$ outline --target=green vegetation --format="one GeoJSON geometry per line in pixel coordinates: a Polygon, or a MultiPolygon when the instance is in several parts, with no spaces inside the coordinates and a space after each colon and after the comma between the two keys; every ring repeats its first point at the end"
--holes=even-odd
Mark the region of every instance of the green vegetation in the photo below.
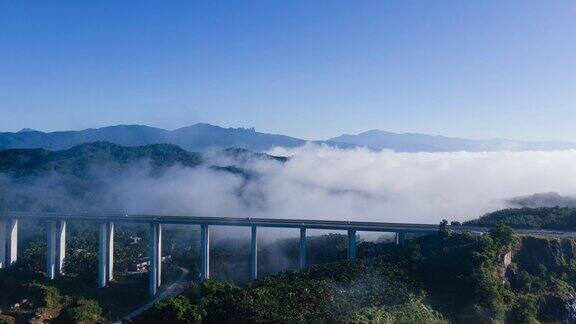
{"type": "Polygon", "coordinates": [[[394,267],[382,266],[381,260],[343,264],[335,271],[331,265],[315,266],[307,272],[301,273],[290,272],[265,278],[241,288],[229,282],[219,282],[209,281],[192,285],[183,295],[169,299],[141,316],[140,323],[157,323],[167,317],[166,309],[177,309],[179,314],[190,314],[193,318],[179,317],[180,323],[192,323],[253,322],[257,321],[272,322],[285,322],[350,321],[364,317],[378,317],[390,320],[404,316],[413,316],[425,322],[436,321],[441,322],[441,316],[421,303],[422,296],[421,291],[407,283],[406,273],[401,273],[394,267]],[[402,309],[411,309],[414,313],[401,315],[402,309]],[[372,272],[371,276],[360,275],[363,271],[372,272]],[[371,309],[365,308],[369,304],[371,309]]]}
{"type": "MultiPolygon", "coordinates": [[[[0,309],[20,320],[25,320],[30,317],[39,317],[52,320],[63,320],[67,323],[93,323],[106,319],[115,319],[128,313],[146,301],[147,297],[147,274],[128,274],[128,266],[147,250],[147,230],[145,226],[117,226],[115,236],[115,280],[105,290],[96,287],[97,247],[97,237],[95,229],[89,223],[75,222],[68,222],[67,252],[65,263],[66,275],[52,281],[47,281],[43,275],[45,263],[45,227],[40,223],[29,221],[20,221],[21,238],[18,262],[14,268],[0,271],[0,309]],[[133,244],[130,237],[141,237],[139,241],[133,244]]],[[[174,276],[173,265],[167,262],[163,276],[165,280],[171,280],[169,276],[174,276]]]]}
{"type": "Polygon", "coordinates": [[[149,323],[201,323],[202,319],[206,314],[202,312],[199,307],[190,303],[189,299],[183,296],[175,296],[167,299],[157,304],[154,309],[154,313],[148,312],[142,318],[142,322],[149,323]]]}
{"type": "Polygon", "coordinates": [[[66,322],[83,324],[103,322],[102,314],[102,310],[98,303],[92,300],[82,298],[74,300],[66,309],[62,316],[66,322]]]}
{"type": "Polygon", "coordinates": [[[487,214],[478,219],[466,222],[465,225],[493,226],[500,224],[504,224],[514,228],[524,228],[562,230],[576,230],[576,208],[562,207],[548,207],[544,208],[530,208],[506,209],[487,214]]]}
{"type": "Polygon", "coordinates": [[[245,181],[255,176],[254,173],[234,165],[250,159],[266,159],[283,162],[287,159],[239,149],[232,149],[221,151],[221,157],[228,157],[232,165],[218,166],[210,166],[200,153],[188,152],[178,146],[169,144],[157,144],[134,147],[127,147],[105,142],[96,142],[77,145],[67,150],[57,151],[50,151],[42,149],[16,149],[0,150],[0,211],[69,212],[99,212],[126,213],[114,196],[108,195],[110,187],[118,183],[119,179],[134,181],[131,177],[142,177],[151,179],[165,175],[167,171],[173,168],[196,168],[203,165],[216,172],[223,172],[239,176],[245,181]]]}
{"type": "Polygon", "coordinates": [[[20,269],[11,269],[0,272],[0,285],[2,293],[0,297],[0,307],[4,314],[16,318],[18,322],[25,321],[31,318],[39,317],[46,321],[67,320],[66,323],[94,323],[102,321],[106,318],[112,319],[125,314],[145,302],[147,292],[144,278],[121,278],[104,289],[99,289],[93,284],[86,284],[82,280],[72,276],[66,276],[53,281],[46,281],[41,273],[28,271],[20,269]]]}
{"type": "Polygon", "coordinates": [[[0,172],[7,175],[18,177],[44,175],[55,171],[63,175],[70,175],[85,179],[89,176],[90,169],[97,165],[110,171],[119,171],[135,162],[144,160],[150,163],[154,170],[158,170],[178,164],[185,166],[193,167],[201,164],[201,155],[197,153],[190,153],[175,145],[165,144],[156,144],[137,147],[125,147],[107,142],[95,142],[75,146],[70,149],[62,151],[50,151],[42,149],[18,149],[0,150],[0,172]]]}
{"type": "Polygon", "coordinates": [[[100,306],[93,300],[75,297],[80,294],[67,295],[62,293],[64,290],[61,283],[55,282],[51,283],[45,282],[41,276],[27,271],[22,272],[21,270],[11,271],[5,270],[0,277],[0,287],[2,287],[2,293],[0,297],[0,305],[5,306],[4,308],[9,310],[3,316],[4,320],[8,321],[13,320],[17,322],[25,322],[33,319],[38,322],[51,321],[63,321],[69,323],[97,323],[104,320],[100,306]]]}
{"type": "MultiPolygon", "coordinates": [[[[516,323],[561,322],[571,316],[566,305],[576,304],[574,289],[576,285],[576,242],[568,239],[559,240],[530,237],[517,238],[509,227],[499,225],[488,235],[457,234],[446,231],[411,239],[402,247],[386,243],[360,242],[358,247],[359,261],[344,261],[346,236],[333,234],[310,238],[310,260],[313,265],[303,272],[286,271],[277,275],[265,276],[255,282],[240,285],[227,281],[210,280],[202,283],[194,283],[182,294],[163,301],[137,319],[137,323],[297,322],[396,323],[516,323]],[[511,254],[511,263],[504,265],[504,257],[511,254]]],[[[69,265],[68,275],[53,281],[45,281],[31,258],[38,258],[42,243],[32,240],[23,253],[17,269],[0,272],[0,303],[5,315],[2,320],[25,321],[35,317],[54,322],[91,323],[114,320],[146,302],[146,275],[126,275],[122,267],[118,266],[117,281],[104,289],[95,288],[95,274],[81,275],[92,270],[83,261],[69,265]],[[19,310],[9,310],[19,303],[19,310]]],[[[218,242],[213,247],[213,273],[248,256],[246,251],[235,256],[231,251],[242,251],[246,241],[239,239],[218,242]]],[[[181,265],[197,263],[196,247],[186,251],[182,242],[197,241],[196,231],[171,232],[167,229],[173,250],[174,261],[181,265]]],[[[298,247],[297,239],[281,239],[272,244],[263,244],[261,257],[267,258],[279,253],[296,261],[298,247]]],[[[95,259],[91,231],[71,224],[71,243],[84,246],[87,261],[95,259]]],[[[130,259],[132,249],[138,251],[142,246],[129,244],[127,238],[135,234],[145,236],[138,227],[117,227],[119,250],[130,259]]],[[[263,266],[271,268],[275,259],[261,261],[263,266]]]]}
{"type": "MultiPolygon", "coordinates": [[[[393,323],[514,323],[560,322],[576,318],[576,267],[576,241],[569,239],[517,238],[510,227],[576,230],[576,208],[510,209],[491,213],[467,224],[495,227],[489,235],[451,234],[448,222],[443,221],[437,234],[413,238],[401,247],[386,243],[358,242],[359,261],[346,262],[347,237],[336,233],[308,239],[308,262],[311,266],[306,271],[296,272],[299,250],[298,239],[281,239],[259,246],[259,281],[249,282],[249,239],[215,237],[211,249],[211,268],[213,281],[194,283],[182,294],[159,303],[135,321],[142,323],[300,322],[393,323]]],[[[92,223],[69,222],[68,231],[65,275],[51,282],[43,278],[46,233],[43,223],[21,221],[19,260],[15,269],[0,271],[0,323],[38,321],[72,323],[95,323],[116,320],[147,300],[147,274],[129,274],[130,264],[148,253],[148,229],[143,225],[116,226],[114,257],[115,280],[105,289],[96,289],[97,235],[92,223]]],[[[76,211],[81,207],[101,206],[101,171],[109,177],[124,172],[136,164],[150,166],[143,169],[153,178],[174,165],[194,167],[202,163],[202,155],[187,152],[174,145],[153,145],[129,148],[103,142],[80,145],[66,151],[26,150],[0,150],[0,173],[8,178],[0,177],[0,210],[62,211],[67,208],[76,211]]],[[[175,266],[190,268],[191,278],[197,278],[198,252],[198,232],[194,227],[186,229],[166,226],[164,230],[163,254],[173,256],[163,270],[163,283],[176,274],[175,266]]],[[[254,158],[271,158],[281,162],[286,160],[232,148],[222,153],[238,161],[254,158]]],[[[247,178],[253,175],[243,169],[230,165],[211,169],[247,178]]]]}
{"type": "MultiPolygon", "coordinates": [[[[196,167],[203,162],[202,153],[189,152],[176,145],[170,144],[154,144],[142,146],[128,147],[106,142],[96,142],[77,145],[69,149],[60,151],[51,151],[43,149],[14,149],[0,150],[0,174],[18,178],[43,176],[55,172],[62,176],[70,176],[80,179],[89,180],[93,170],[96,166],[101,172],[113,172],[124,171],[135,163],[145,162],[149,165],[153,175],[160,174],[167,168],[177,165],[184,167],[196,167]]],[[[259,153],[243,149],[225,149],[222,154],[240,162],[252,159],[269,159],[284,163],[288,158],[259,153]]]]}
{"type": "Polygon", "coordinates": [[[166,309],[177,309],[181,323],[196,323],[200,317],[202,323],[240,322],[352,322],[415,323],[472,322],[476,323],[503,322],[517,305],[512,299],[514,293],[505,285],[499,272],[502,256],[519,243],[509,228],[500,226],[488,236],[475,236],[468,234],[451,234],[446,232],[422,237],[413,240],[403,248],[387,245],[376,247],[374,243],[360,245],[361,259],[353,262],[344,261],[333,263],[315,265],[302,272],[289,271],[275,276],[266,277],[241,287],[229,282],[208,281],[192,285],[186,292],[143,314],[137,321],[143,323],[157,322],[166,317],[166,309]],[[192,314],[193,318],[186,317],[182,314],[192,314]]]}

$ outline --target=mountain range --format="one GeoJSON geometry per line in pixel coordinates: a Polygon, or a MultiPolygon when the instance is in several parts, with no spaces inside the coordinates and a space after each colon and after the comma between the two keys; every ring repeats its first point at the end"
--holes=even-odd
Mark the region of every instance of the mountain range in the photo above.
{"type": "Polygon", "coordinates": [[[549,141],[545,142],[510,140],[506,139],[493,139],[481,140],[469,139],[413,133],[404,133],[400,134],[377,130],[371,130],[355,135],[342,135],[331,139],[328,141],[365,146],[377,150],[388,149],[403,152],[448,152],[467,151],[472,152],[495,151],[541,151],[564,150],[576,149],[576,143],[560,142],[553,142],[549,141]]]}
{"type": "Polygon", "coordinates": [[[365,147],[375,150],[389,149],[400,152],[418,152],[493,151],[543,151],[576,149],[576,143],[560,142],[539,142],[498,139],[479,140],[411,133],[394,133],[377,130],[372,130],[354,135],[344,135],[321,141],[313,141],[282,135],[257,132],[254,128],[225,128],[209,124],[200,123],[173,130],[169,130],[141,125],[121,125],[75,131],[42,132],[31,129],[24,129],[18,132],[0,132],[0,149],[21,148],[42,148],[52,150],[64,150],[83,143],[105,141],[126,146],[139,146],[153,144],[175,144],[189,151],[202,152],[213,149],[239,148],[254,151],[266,151],[274,147],[284,147],[291,148],[301,146],[309,142],[341,148],[365,147]]]}

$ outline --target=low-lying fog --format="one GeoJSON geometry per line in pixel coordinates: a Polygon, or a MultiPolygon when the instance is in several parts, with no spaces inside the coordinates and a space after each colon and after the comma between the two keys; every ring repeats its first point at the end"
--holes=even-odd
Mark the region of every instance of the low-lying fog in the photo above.
{"type": "Polygon", "coordinates": [[[130,172],[108,176],[104,171],[98,180],[101,189],[81,198],[71,197],[62,190],[62,182],[56,175],[26,184],[14,184],[5,178],[0,182],[3,194],[33,194],[30,204],[44,203],[53,208],[79,211],[96,210],[129,213],[181,214],[213,216],[297,218],[436,223],[442,219],[455,220],[467,220],[497,209],[507,207],[506,200],[513,197],[553,191],[569,195],[576,193],[576,151],[540,152],[448,153],[398,153],[390,151],[375,152],[363,149],[345,150],[309,145],[295,149],[273,149],[270,154],[291,157],[286,163],[265,159],[232,160],[217,153],[208,154],[206,166],[195,168],[173,167],[159,177],[151,177],[145,164],[134,166],[130,172]],[[235,165],[253,172],[248,181],[241,175],[212,169],[211,165],[235,165]]]}
{"type": "Polygon", "coordinates": [[[339,150],[309,146],[294,150],[276,149],[271,154],[292,156],[291,160],[283,167],[262,164],[255,167],[267,176],[264,185],[270,206],[276,206],[274,215],[278,217],[296,217],[300,214],[323,218],[436,223],[442,219],[457,220],[468,220],[497,209],[508,207],[507,200],[512,197],[528,195],[539,192],[558,192],[565,195],[576,194],[576,151],[541,152],[441,153],[398,153],[390,151],[374,152],[366,150],[339,150]]]}

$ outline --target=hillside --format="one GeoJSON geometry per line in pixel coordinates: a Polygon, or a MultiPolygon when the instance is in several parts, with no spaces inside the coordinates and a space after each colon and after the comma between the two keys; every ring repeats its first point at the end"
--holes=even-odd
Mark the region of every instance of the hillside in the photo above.
{"type": "MultiPolygon", "coordinates": [[[[125,212],[124,207],[133,203],[135,207],[143,206],[146,199],[152,197],[160,199],[168,206],[171,198],[161,191],[148,195],[156,186],[165,185],[177,192],[180,190],[169,184],[185,175],[193,182],[196,178],[190,173],[192,169],[204,174],[210,171],[220,174],[234,175],[246,183],[254,174],[252,171],[243,169],[241,165],[249,159],[264,159],[283,163],[287,158],[252,152],[244,149],[229,149],[210,154],[225,158],[225,165],[214,165],[201,153],[189,152],[173,144],[155,144],[135,147],[123,146],[107,142],[96,142],[77,145],[67,150],[53,151],[42,149],[14,149],[0,150],[0,210],[39,211],[96,211],[125,212]],[[162,178],[167,172],[171,172],[166,180],[162,178]],[[125,195],[122,199],[119,194],[125,195]]],[[[162,207],[151,203],[147,212],[156,212],[162,207]]],[[[182,201],[188,200],[183,196],[182,201]]]]}
{"type": "Polygon", "coordinates": [[[371,130],[354,135],[343,135],[332,138],[328,141],[358,145],[380,150],[387,149],[403,152],[445,152],[468,151],[472,152],[487,151],[540,151],[563,150],[576,149],[576,143],[552,142],[541,142],[521,141],[502,139],[475,140],[460,138],[411,133],[398,134],[379,130],[371,130]]]}
{"type": "Polygon", "coordinates": [[[192,284],[183,294],[160,303],[137,319],[135,323],[156,323],[161,321],[196,323],[242,322],[249,323],[275,322],[379,323],[507,323],[572,322],[576,317],[571,310],[575,302],[574,289],[576,271],[574,267],[576,243],[572,240],[562,240],[527,237],[519,239],[508,228],[499,227],[487,235],[437,233],[413,239],[404,247],[363,243],[359,246],[360,260],[353,262],[342,261],[314,266],[303,272],[288,272],[264,278],[242,287],[232,283],[210,281],[192,284]]]}
{"type": "MultiPolygon", "coordinates": [[[[261,278],[255,282],[245,281],[249,271],[249,239],[231,236],[215,241],[211,247],[213,279],[202,283],[193,282],[183,294],[163,301],[137,319],[136,323],[310,322],[359,323],[506,323],[570,322],[576,319],[576,313],[572,312],[576,294],[576,242],[571,239],[555,239],[515,236],[512,230],[504,226],[498,226],[488,235],[478,235],[443,232],[410,238],[403,246],[382,242],[358,241],[358,261],[346,262],[346,235],[332,234],[309,238],[309,259],[311,266],[303,272],[287,271],[277,274],[279,259],[290,261],[292,270],[297,266],[299,242],[297,238],[283,238],[262,242],[259,251],[259,271],[261,278]]],[[[115,260],[116,282],[106,289],[96,289],[96,252],[98,247],[96,229],[71,221],[68,242],[67,276],[49,282],[42,277],[45,234],[37,223],[22,222],[22,231],[33,236],[23,240],[21,257],[15,271],[0,272],[0,284],[4,293],[0,295],[0,321],[16,319],[23,323],[32,318],[42,318],[49,322],[95,323],[113,320],[145,302],[146,274],[130,275],[126,267],[134,257],[147,250],[145,226],[119,225],[117,229],[118,256],[115,260]],[[136,234],[145,239],[134,246],[130,238],[136,234]]],[[[166,226],[165,247],[173,257],[166,268],[181,266],[191,269],[191,278],[198,278],[198,232],[179,226],[166,226]]]]}
{"type": "Polygon", "coordinates": [[[524,228],[562,230],[576,230],[576,208],[562,207],[542,207],[540,208],[520,208],[499,210],[485,215],[477,219],[466,222],[464,223],[469,225],[492,226],[499,224],[504,224],[514,228],[524,228]]]}
{"type": "Polygon", "coordinates": [[[152,168],[157,170],[178,164],[187,167],[196,167],[202,162],[201,154],[188,152],[175,145],[161,144],[148,145],[139,147],[126,147],[106,142],[96,142],[78,145],[66,150],[58,151],[51,151],[43,149],[14,149],[0,150],[0,173],[14,177],[29,176],[40,176],[55,172],[73,175],[79,177],[85,177],[91,168],[97,167],[102,169],[115,170],[120,170],[136,162],[145,160],[151,164],[152,168]]]}

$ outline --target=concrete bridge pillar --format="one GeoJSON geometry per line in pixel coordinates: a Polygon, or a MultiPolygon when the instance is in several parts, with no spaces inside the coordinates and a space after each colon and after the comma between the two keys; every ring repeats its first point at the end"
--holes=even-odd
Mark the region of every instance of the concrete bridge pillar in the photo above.
{"type": "Polygon", "coordinates": [[[98,287],[102,288],[106,286],[107,280],[107,253],[108,255],[107,242],[108,238],[107,231],[108,227],[106,222],[99,223],[99,243],[98,266],[98,287]]]}
{"type": "Polygon", "coordinates": [[[208,225],[201,225],[200,238],[201,242],[200,243],[200,275],[201,275],[200,279],[203,280],[209,279],[209,265],[210,261],[209,252],[209,245],[210,240],[209,229],[208,225]]]}
{"type": "Polygon", "coordinates": [[[257,279],[257,228],[256,226],[252,226],[251,235],[251,277],[252,281],[257,279]]]}
{"type": "Polygon", "coordinates": [[[47,226],[47,243],[46,260],[46,264],[45,275],[47,279],[51,280],[55,278],[56,270],[56,247],[57,243],[56,236],[56,221],[50,221],[46,224],[47,226]]]}
{"type": "Polygon", "coordinates": [[[396,244],[401,246],[404,245],[406,238],[406,234],[402,232],[397,232],[396,235],[396,244]]]}
{"type": "Polygon", "coordinates": [[[114,222],[109,222],[106,224],[107,228],[106,253],[107,281],[109,282],[113,280],[114,254],[114,222]]]}
{"type": "Polygon", "coordinates": [[[57,225],[56,232],[56,239],[57,243],[56,250],[56,273],[60,275],[64,273],[64,266],[66,250],[66,225],[67,225],[66,221],[59,221],[57,225]]]}
{"type": "Polygon", "coordinates": [[[355,260],[356,258],[356,230],[348,230],[348,260],[355,260]]]}
{"type": "Polygon", "coordinates": [[[149,292],[150,296],[156,295],[157,289],[161,284],[161,278],[162,252],[161,248],[162,232],[161,224],[153,223],[150,226],[150,255],[149,278],[149,292]]]}
{"type": "Polygon", "coordinates": [[[6,220],[2,219],[0,221],[0,269],[2,269],[6,267],[6,238],[7,234],[6,227],[7,223],[6,220]]]}
{"type": "MultiPolygon", "coordinates": [[[[109,281],[113,280],[113,265],[114,243],[114,224],[111,222],[103,222],[99,224],[99,246],[98,269],[98,286],[101,288],[106,286],[109,281]]],[[[64,228],[65,230],[65,223],[64,228]]]]}
{"type": "Polygon", "coordinates": [[[300,231],[300,248],[299,265],[299,269],[302,270],[306,268],[307,252],[306,232],[306,228],[301,228],[300,231]]]}
{"type": "Polygon", "coordinates": [[[12,219],[8,221],[8,247],[7,251],[8,253],[8,257],[7,266],[14,266],[17,261],[17,256],[18,234],[18,219],[12,219]]]}

